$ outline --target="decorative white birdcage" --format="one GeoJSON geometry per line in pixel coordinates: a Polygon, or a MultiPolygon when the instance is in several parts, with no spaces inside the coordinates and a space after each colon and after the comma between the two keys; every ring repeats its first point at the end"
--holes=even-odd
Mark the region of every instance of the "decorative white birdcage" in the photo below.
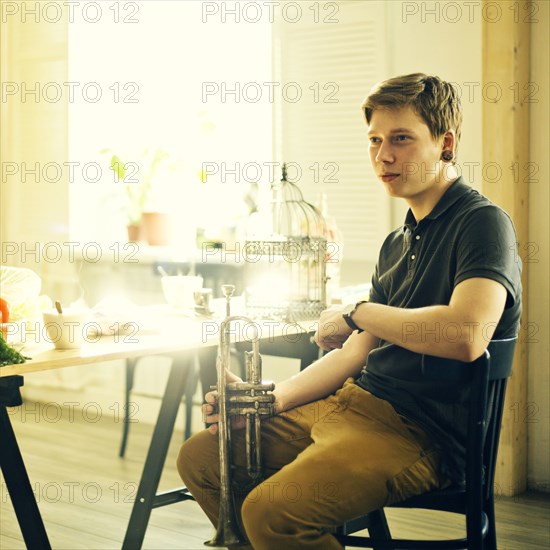
{"type": "Polygon", "coordinates": [[[265,230],[263,235],[254,234],[248,236],[244,249],[246,264],[246,306],[249,315],[258,318],[272,318],[283,319],[291,322],[300,320],[316,318],[326,307],[326,260],[327,248],[326,225],[324,218],[317,208],[304,200],[302,193],[296,185],[287,180],[286,166],[283,164],[281,181],[272,186],[272,196],[269,213],[262,214],[271,216],[270,230],[265,230]]]}

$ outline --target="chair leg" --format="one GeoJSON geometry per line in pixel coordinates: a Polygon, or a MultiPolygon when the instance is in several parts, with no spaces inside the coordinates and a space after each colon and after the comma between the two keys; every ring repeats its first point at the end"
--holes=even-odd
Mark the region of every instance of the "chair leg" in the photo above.
{"type": "Polygon", "coordinates": [[[190,368],[189,377],[187,381],[185,393],[185,415],[184,438],[186,440],[191,437],[192,429],[193,398],[197,389],[199,369],[200,368],[198,356],[196,354],[193,358],[190,368]]]}
{"type": "Polygon", "coordinates": [[[481,510],[479,516],[472,513],[466,515],[466,530],[468,545],[466,550],[484,550],[484,542],[482,534],[483,520],[483,510],[481,510]]]}
{"type": "Polygon", "coordinates": [[[376,550],[395,550],[395,548],[383,509],[379,509],[371,512],[364,516],[350,521],[336,529],[335,535],[344,548],[346,544],[352,547],[369,548],[376,550]],[[366,528],[369,533],[369,537],[357,536],[353,534],[366,528]]]}
{"type": "Polygon", "coordinates": [[[483,545],[484,550],[497,550],[497,545],[496,526],[494,505],[494,501],[490,499],[490,501],[486,503],[485,512],[487,516],[488,522],[488,530],[487,534],[485,538],[484,547],[483,545]]]}
{"type": "Polygon", "coordinates": [[[389,528],[385,514],[383,509],[379,509],[371,512],[368,515],[369,526],[368,528],[369,534],[372,539],[376,539],[389,542],[383,542],[372,546],[374,550],[394,550],[394,546],[392,542],[391,534],[389,528]]]}

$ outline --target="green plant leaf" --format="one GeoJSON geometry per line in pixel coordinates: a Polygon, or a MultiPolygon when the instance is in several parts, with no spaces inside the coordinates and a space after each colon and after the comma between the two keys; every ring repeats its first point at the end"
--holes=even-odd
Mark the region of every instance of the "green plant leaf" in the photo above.
{"type": "Polygon", "coordinates": [[[117,176],[120,180],[124,180],[125,174],[125,165],[117,155],[113,155],[111,159],[110,166],[111,169],[115,172],[117,176]]]}

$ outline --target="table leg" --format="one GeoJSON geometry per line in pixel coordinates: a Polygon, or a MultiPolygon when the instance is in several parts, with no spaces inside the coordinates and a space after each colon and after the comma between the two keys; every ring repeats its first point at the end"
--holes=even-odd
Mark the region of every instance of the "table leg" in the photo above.
{"type": "Polygon", "coordinates": [[[122,548],[128,550],[136,550],[141,548],[152,509],[156,506],[155,499],[158,486],[169,446],[178,410],[185,390],[187,378],[193,359],[193,352],[179,357],[174,357],[158,417],[143,470],[122,548]]]}
{"type": "Polygon", "coordinates": [[[119,457],[124,458],[130,426],[130,395],[134,382],[135,370],[138,358],[126,358],[125,375],[126,375],[125,386],[125,401],[124,408],[123,431],[121,445],[119,451],[119,457]]]}
{"type": "Polygon", "coordinates": [[[217,355],[217,348],[212,346],[213,347],[207,347],[200,350],[198,355],[199,361],[199,374],[203,395],[210,391],[210,387],[217,384],[216,357],[217,355]]]}
{"type": "Polygon", "coordinates": [[[0,405],[0,439],[2,443],[0,447],[0,465],[5,481],[18,521],[27,548],[42,550],[51,548],[41,515],[36,502],[29,479],[5,405],[0,405]]]}

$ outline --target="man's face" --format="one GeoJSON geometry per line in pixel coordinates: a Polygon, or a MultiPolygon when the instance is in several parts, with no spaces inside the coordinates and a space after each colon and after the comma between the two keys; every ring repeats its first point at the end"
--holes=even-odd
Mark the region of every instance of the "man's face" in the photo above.
{"type": "Polygon", "coordinates": [[[434,141],[426,124],[409,106],[397,109],[378,109],[373,112],[368,131],[370,160],[377,177],[384,185],[389,195],[420,202],[445,183],[442,172],[445,165],[440,160],[443,147],[443,140],[434,141]]]}

